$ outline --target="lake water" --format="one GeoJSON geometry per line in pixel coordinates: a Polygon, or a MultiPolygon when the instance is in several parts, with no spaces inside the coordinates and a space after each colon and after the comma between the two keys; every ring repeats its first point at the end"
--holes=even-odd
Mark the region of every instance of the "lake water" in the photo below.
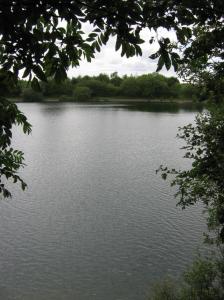
{"type": "Polygon", "coordinates": [[[183,211],[176,207],[176,201],[173,196],[175,191],[154,172],[161,163],[178,168],[188,167],[189,163],[182,159],[183,153],[179,150],[181,143],[176,137],[177,127],[194,121],[195,110],[173,108],[169,106],[131,107],[119,105],[88,105],[47,103],[43,104],[19,104],[20,109],[25,112],[33,126],[32,136],[24,136],[20,130],[15,129],[14,146],[24,151],[27,165],[21,174],[30,187],[25,193],[12,184],[13,199],[0,201],[0,299],[11,300],[146,300],[152,283],[166,275],[179,276],[190,262],[202,243],[202,232],[206,229],[201,207],[190,208],[183,211]]]}

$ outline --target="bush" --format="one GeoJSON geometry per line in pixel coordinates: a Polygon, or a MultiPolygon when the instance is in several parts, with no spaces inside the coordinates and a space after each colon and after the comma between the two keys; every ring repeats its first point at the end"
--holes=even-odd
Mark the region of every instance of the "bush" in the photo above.
{"type": "Polygon", "coordinates": [[[154,285],[152,288],[151,296],[150,296],[149,300],[179,300],[179,298],[177,294],[177,288],[175,284],[171,278],[167,278],[162,281],[154,284],[154,285]]]}
{"type": "Polygon", "coordinates": [[[76,86],[75,91],[74,89],[73,97],[74,101],[89,101],[91,98],[91,91],[88,87],[82,86],[76,86]]]}
{"type": "Polygon", "coordinates": [[[59,83],[52,79],[48,79],[48,82],[43,82],[42,81],[41,86],[43,93],[43,95],[47,97],[54,97],[66,95],[67,96],[72,96],[74,86],[72,82],[68,79],[64,81],[59,83]]]}
{"type": "Polygon", "coordinates": [[[176,282],[169,278],[162,281],[157,282],[152,288],[151,293],[149,300],[219,300],[223,299],[223,284],[222,279],[223,275],[218,264],[219,260],[213,261],[213,258],[201,258],[199,255],[194,261],[191,267],[184,273],[182,282],[176,282]]]}
{"type": "Polygon", "coordinates": [[[121,84],[121,87],[120,87],[122,95],[124,96],[133,97],[139,97],[141,93],[141,89],[137,82],[137,79],[134,77],[127,77],[129,78],[125,78],[121,84]]]}
{"type": "Polygon", "coordinates": [[[39,102],[43,101],[44,98],[43,97],[42,93],[38,92],[35,91],[30,88],[29,89],[25,89],[22,94],[22,100],[28,102],[39,102]]]}
{"type": "Polygon", "coordinates": [[[77,86],[79,86],[88,87],[91,91],[91,95],[94,97],[116,96],[117,94],[118,88],[113,85],[110,83],[106,83],[106,82],[95,79],[90,79],[86,80],[86,79],[84,80],[80,80],[80,81],[77,86]]]}
{"type": "Polygon", "coordinates": [[[151,73],[153,74],[149,74],[143,75],[137,78],[137,83],[140,88],[140,95],[143,97],[150,98],[148,99],[168,98],[169,96],[169,88],[167,82],[167,78],[161,75],[156,73],[151,73]]]}
{"type": "MultiPolygon", "coordinates": [[[[199,92],[199,88],[191,84],[188,84],[184,83],[182,84],[181,85],[180,92],[180,96],[184,99],[188,99],[192,100],[192,99],[196,98],[200,100],[200,98],[203,98],[202,93],[203,95],[203,90],[201,90],[201,95],[199,92]]],[[[206,99],[206,94],[205,97],[206,99]]]]}

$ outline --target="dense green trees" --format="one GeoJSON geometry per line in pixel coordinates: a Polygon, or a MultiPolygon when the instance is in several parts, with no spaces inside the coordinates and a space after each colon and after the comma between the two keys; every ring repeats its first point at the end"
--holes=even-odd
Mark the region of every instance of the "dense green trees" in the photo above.
{"type": "Polygon", "coordinates": [[[41,91],[45,97],[53,97],[63,95],[71,96],[73,92],[74,87],[69,79],[64,80],[64,81],[59,83],[52,79],[48,79],[48,81],[46,82],[42,82],[41,85],[41,91]]]}
{"type": "Polygon", "coordinates": [[[133,77],[127,77],[122,81],[121,86],[121,92],[124,96],[131,97],[136,97],[140,96],[140,87],[137,83],[137,78],[133,77]]]}
{"type": "Polygon", "coordinates": [[[42,93],[35,91],[30,88],[27,88],[22,91],[22,99],[23,101],[32,102],[39,102],[43,101],[43,97],[42,93]]]}
{"type": "MultiPolygon", "coordinates": [[[[116,75],[107,76],[106,74],[100,74],[100,75],[91,77],[87,76],[68,79],[58,84],[54,79],[49,79],[48,82],[41,83],[42,91],[41,89],[42,95],[46,98],[59,98],[65,101],[67,100],[71,101],[76,99],[72,95],[74,94],[74,90],[81,86],[89,89],[91,97],[88,97],[82,101],[86,101],[91,99],[96,100],[100,97],[110,97],[133,98],[142,98],[150,100],[161,99],[167,100],[171,99],[182,100],[194,100],[197,96],[198,89],[191,84],[186,84],[180,83],[178,79],[174,77],[167,77],[160,75],[157,73],[152,73],[139,76],[127,76],[119,77],[116,73],[116,75]]],[[[23,89],[21,86],[21,94],[29,96],[29,93],[32,97],[36,92],[32,93],[31,92],[27,93],[27,88],[23,81],[23,89]]],[[[33,101],[34,97],[31,98],[22,96],[24,101],[33,101]]],[[[17,96],[21,96],[18,93],[17,96]]]]}
{"type": "Polygon", "coordinates": [[[164,97],[166,94],[168,99],[170,97],[169,90],[166,78],[163,76],[156,73],[152,73],[154,74],[144,75],[139,78],[140,89],[142,92],[142,94],[144,97],[148,97],[149,99],[158,98],[164,97]]]}
{"type": "MultiPolygon", "coordinates": [[[[85,79],[85,76],[82,80],[81,77],[77,85],[85,87],[88,87],[91,91],[93,97],[112,96],[116,95],[116,87],[109,83],[109,77],[107,81],[97,79],[97,77],[85,79]]],[[[103,75],[105,74],[100,74],[103,75]]]]}
{"type": "Polygon", "coordinates": [[[84,86],[76,86],[75,90],[74,91],[73,98],[74,96],[74,101],[86,101],[90,100],[91,96],[91,91],[88,87],[84,86]]]}

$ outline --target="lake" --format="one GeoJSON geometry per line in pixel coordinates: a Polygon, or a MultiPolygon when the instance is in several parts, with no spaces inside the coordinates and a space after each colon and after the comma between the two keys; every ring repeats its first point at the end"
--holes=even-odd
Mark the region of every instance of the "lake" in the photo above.
{"type": "Polygon", "coordinates": [[[173,196],[175,190],[154,171],[162,164],[178,168],[188,168],[190,163],[182,158],[184,152],[178,149],[183,145],[176,137],[178,127],[193,122],[196,110],[188,107],[182,108],[162,104],[146,106],[104,105],[61,103],[20,103],[19,107],[28,117],[34,128],[30,136],[24,136],[18,128],[14,130],[14,146],[24,151],[27,165],[22,172],[22,176],[28,184],[28,190],[23,192],[15,185],[10,186],[14,198],[0,201],[0,266],[1,270],[0,289],[0,298],[6,300],[146,300],[153,282],[169,274],[177,278],[191,262],[198,248],[202,247],[202,234],[206,227],[201,206],[196,206],[183,211],[175,205],[177,201],[173,196]]]}

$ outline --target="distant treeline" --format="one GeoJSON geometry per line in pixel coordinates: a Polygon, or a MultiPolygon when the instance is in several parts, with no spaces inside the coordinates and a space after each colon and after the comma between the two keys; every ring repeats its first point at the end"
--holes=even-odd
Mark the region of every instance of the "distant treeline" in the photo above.
{"type": "Polygon", "coordinates": [[[151,100],[158,99],[193,100],[197,98],[198,90],[194,85],[184,83],[180,83],[178,79],[174,77],[166,77],[157,73],[146,74],[139,76],[126,76],[120,77],[116,71],[109,76],[106,74],[101,74],[97,76],[81,76],[63,81],[64,82],[58,83],[52,79],[48,79],[48,82],[41,82],[41,92],[36,92],[31,89],[26,81],[21,80],[19,83],[19,87],[15,90],[10,89],[10,96],[17,96],[21,98],[25,101],[41,101],[47,98],[54,98],[63,101],[87,101],[100,99],[100,97],[143,98],[151,100]]]}

